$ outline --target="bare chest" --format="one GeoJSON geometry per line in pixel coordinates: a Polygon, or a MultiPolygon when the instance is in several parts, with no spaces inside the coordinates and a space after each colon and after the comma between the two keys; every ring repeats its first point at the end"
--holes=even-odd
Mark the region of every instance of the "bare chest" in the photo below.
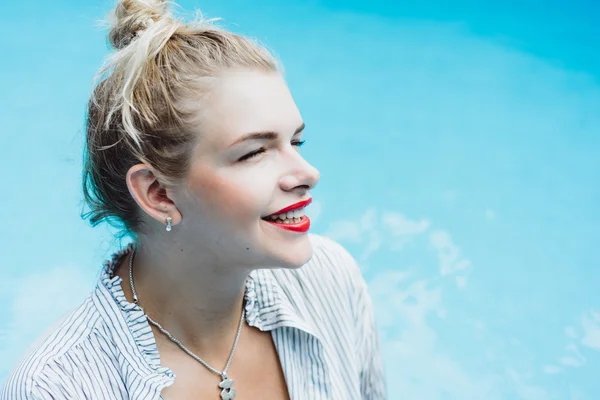
{"type": "MultiPolygon", "coordinates": [[[[243,340],[241,339],[227,374],[232,379],[237,399],[285,400],[289,398],[285,379],[279,358],[270,333],[260,331],[254,328],[248,328],[243,340]]],[[[161,364],[168,367],[177,375],[173,385],[162,390],[162,397],[166,400],[188,400],[193,399],[220,400],[223,389],[219,387],[221,377],[212,372],[185,353],[170,346],[169,350],[161,351],[161,364]]],[[[221,370],[224,365],[213,365],[216,369],[221,370]]]]}

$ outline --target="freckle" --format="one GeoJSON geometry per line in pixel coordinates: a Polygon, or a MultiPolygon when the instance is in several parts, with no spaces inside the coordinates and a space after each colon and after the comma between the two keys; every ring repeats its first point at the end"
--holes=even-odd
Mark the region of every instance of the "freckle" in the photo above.
{"type": "Polygon", "coordinates": [[[249,247],[246,247],[246,250],[249,250],[249,247]]]}

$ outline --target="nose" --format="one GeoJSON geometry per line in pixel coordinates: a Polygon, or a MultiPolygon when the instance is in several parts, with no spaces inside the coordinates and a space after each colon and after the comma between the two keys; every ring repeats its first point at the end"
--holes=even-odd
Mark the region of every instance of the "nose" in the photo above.
{"type": "Polygon", "coordinates": [[[302,195],[315,187],[320,179],[320,172],[303,158],[297,151],[293,151],[288,159],[289,165],[287,172],[281,176],[279,183],[282,190],[287,191],[297,191],[302,195]]]}

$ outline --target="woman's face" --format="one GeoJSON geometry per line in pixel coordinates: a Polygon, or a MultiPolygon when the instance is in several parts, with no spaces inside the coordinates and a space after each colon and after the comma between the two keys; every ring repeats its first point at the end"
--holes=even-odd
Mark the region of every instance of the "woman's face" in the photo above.
{"type": "Polygon", "coordinates": [[[303,120],[283,79],[280,74],[248,71],[229,72],[217,81],[203,103],[201,131],[184,191],[177,196],[176,203],[182,214],[182,222],[172,229],[184,229],[187,237],[204,252],[208,251],[222,263],[261,268],[276,267],[300,267],[313,256],[307,232],[292,231],[262,219],[297,202],[311,198],[310,189],[314,188],[319,179],[319,172],[300,155],[298,147],[302,139],[303,120]]]}

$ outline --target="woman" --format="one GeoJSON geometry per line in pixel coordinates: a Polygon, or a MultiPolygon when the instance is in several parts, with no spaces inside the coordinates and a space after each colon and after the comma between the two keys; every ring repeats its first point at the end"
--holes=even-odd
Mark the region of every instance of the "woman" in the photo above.
{"type": "Polygon", "coordinates": [[[304,124],[275,60],[265,49],[248,39],[218,28],[207,21],[186,24],[171,17],[165,0],[120,0],[109,39],[117,51],[107,64],[89,103],[84,188],[91,224],[116,220],[135,240],[106,263],[96,288],[80,307],[73,311],[31,349],[10,376],[1,399],[339,399],[384,399],[385,391],[377,334],[368,291],[354,260],[339,244],[308,232],[310,222],[303,209],[311,203],[310,191],[319,181],[319,172],[299,155],[304,124]]]}

